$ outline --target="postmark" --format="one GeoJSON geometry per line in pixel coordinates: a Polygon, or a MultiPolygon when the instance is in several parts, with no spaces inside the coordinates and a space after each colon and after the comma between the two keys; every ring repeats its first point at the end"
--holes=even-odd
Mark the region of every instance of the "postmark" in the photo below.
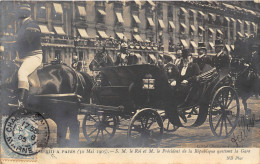
{"type": "Polygon", "coordinates": [[[41,114],[37,112],[25,112],[21,110],[14,112],[10,117],[9,116],[5,122],[3,132],[5,142],[8,147],[14,152],[20,155],[27,156],[35,155],[36,154],[40,151],[47,146],[49,138],[50,133],[49,128],[49,126],[47,122],[41,114]]]}

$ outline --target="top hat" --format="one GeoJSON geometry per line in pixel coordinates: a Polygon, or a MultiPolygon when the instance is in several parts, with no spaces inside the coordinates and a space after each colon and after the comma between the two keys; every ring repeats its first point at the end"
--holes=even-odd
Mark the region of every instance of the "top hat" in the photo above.
{"type": "Polygon", "coordinates": [[[198,49],[206,49],[206,47],[204,43],[205,42],[199,42],[198,45],[198,49]]]}
{"type": "Polygon", "coordinates": [[[223,41],[221,40],[215,40],[215,47],[224,46],[223,41]]]}

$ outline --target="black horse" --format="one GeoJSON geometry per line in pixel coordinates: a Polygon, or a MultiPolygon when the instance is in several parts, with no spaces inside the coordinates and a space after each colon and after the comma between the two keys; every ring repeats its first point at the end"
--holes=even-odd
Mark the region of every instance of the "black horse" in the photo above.
{"type": "Polygon", "coordinates": [[[96,54],[94,58],[91,62],[89,66],[90,70],[93,71],[98,71],[101,69],[99,68],[110,66],[114,66],[114,64],[112,59],[103,49],[103,51],[96,54]]]}
{"type": "MultiPolygon", "coordinates": [[[[89,75],[85,73],[81,73],[77,72],[73,69],[63,64],[56,64],[52,65],[46,65],[38,69],[37,72],[32,73],[29,77],[31,83],[29,93],[29,97],[27,102],[29,108],[35,110],[44,115],[45,118],[51,118],[57,125],[57,141],[60,146],[66,146],[64,141],[66,136],[67,126],[70,130],[70,138],[73,143],[71,144],[75,144],[78,142],[79,134],[79,129],[77,117],[78,113],[78,109],[73,108],[74,106],[67,105],[66,103],[55,103],[51,101],[48,95],[58,95],[56,94],[64,95],[70,101],[78,102],[78,99],[73,96],[68,95],[78,95],[82,97],[80,101],[89,102],[92,86],[92,81],[89,75]]],[[[2,114],[10,114],[10,109],[8,103],[17,103],[16,93],[17,89],[17,73],[19,65],[13,61],[1,61],[1,81],[0,85],[1,91],[1,109],[2,114]]]]}

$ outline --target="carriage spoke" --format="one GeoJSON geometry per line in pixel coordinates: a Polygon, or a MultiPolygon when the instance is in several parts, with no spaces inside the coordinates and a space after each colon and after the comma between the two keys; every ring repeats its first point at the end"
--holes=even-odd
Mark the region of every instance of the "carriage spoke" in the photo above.
{"type": "Polygon", "coordinates": [[[227,125],[226,121],[226,117],[225,120],[225,127],[226,137],[228,134],[227,125]]]}
{"type": "Polygon", "coordinates": [[[145,123],[145,127],[143,128],[147,128],[148,124],[149,118],[147,118],[145,123]]]}
{"type": "MultiPolygon", "coordinates": [[[[229,96],[229,92],[230,94],[229,90],[226,94],[225,92],[225,102],[224,106],[227,106],[228,101],[229,99],[228,100],[229,96]]],[[[223,94],[224,94],[224,93],[223,92],[223,94]]]]}
{"type": "Polygon", "coordinates": [[[104,129],[111,138],[112,134],[110,133],[105,129],[104,129]]]}
{"type": "MultiPolygon", "coordinates": [[[[89,115],[91,119],[92,118],[95,122],[97,122],[95,118],[91,115],[89,115]]],[[[89,120],[90,122],[90,119],[89,120]]]]}
{"type": "Polygon", "coordinates": [[[101,130],[101,140],[104,140],[103,130],[101,130]]]}
{"type": "Polygon", "coordinates": [[[229,116],[226,117],[230,125],[233,127],[233,125],[228,117],[229,116]]]}
{"type": "Polygon", "coordinates": [[[232,107],[228,109],[226,109],[230,111],[231,110],[235,108],[236,107],[238,106],[236,105],[232,106],[232,107]]]}
{"type": "Polygon", "coordinates": [[[94,133],[97,129],[97,128],[91,132],[88,136],[89,136],[94,133]]]}
{"type": "Polygon", "coordinates": [[[226,104],[227,109],[232,102],[235,96],[236,95],[231,95],[229,103],[226,104]]]}
{"type": "Polygon", "coordinates": [[[167,125],[167,129],[169,129],[170,121],[168,121],[167,125]]]}
{"type": "Polygon", "coordinates": [[[153,123],[157,121],[153,118],[153,119],[147,128],[147,129],[151,129],[150,128],[153,124],[153,123]]]}
{"type": "Polygon", "coordinates": [[[222,114],[216,125],[214,129],[215,132],[219,124],[222,119],[223,115],[222,117],[222,114]]]}
{"type": "Polygon", "coordinates": [[[224,115],[221,120],[220,132],[219,136],[221,136],[222,132],[223,124],[224,120],[223,122],[224,117],[224,115]]]}
{"type": "Polygon", "coordinates": [[[100,130],[98,130],[98,132],[96,136],[95,141],[96,142],[100,132],[100,130]]]}

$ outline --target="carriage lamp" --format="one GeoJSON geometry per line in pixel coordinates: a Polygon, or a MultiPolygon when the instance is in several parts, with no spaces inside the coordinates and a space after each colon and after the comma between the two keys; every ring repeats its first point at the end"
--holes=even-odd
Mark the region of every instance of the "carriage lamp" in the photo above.
{"type": "Polygon", "coordinates": [[[142,79],[143,83],[143,87],[142,88],[146,90],[151,90],[155,89],[155,84],[154,86],[155,82],[155,79],[153,79],[151,74],[147,74],[147,76],[146,74],[144,79],[142,79]]]}

